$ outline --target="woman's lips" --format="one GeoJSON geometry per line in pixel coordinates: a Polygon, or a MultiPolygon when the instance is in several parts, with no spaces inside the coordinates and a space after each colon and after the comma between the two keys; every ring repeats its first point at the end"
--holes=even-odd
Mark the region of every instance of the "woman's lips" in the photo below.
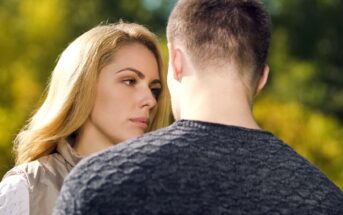
{"type": "Polygon", "coordinates": [[[149,122],[148,118],[144,117],[139,117],[135,118],[129,119],[138,126],[144,129],[147,129],[148,127],[148,120],[149,122]]]}

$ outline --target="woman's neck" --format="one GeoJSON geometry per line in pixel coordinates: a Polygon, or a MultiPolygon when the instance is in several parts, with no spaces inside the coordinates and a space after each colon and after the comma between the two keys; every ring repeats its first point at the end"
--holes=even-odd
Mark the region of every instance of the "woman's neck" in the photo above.
{"type": "Polygon", "coordinates": [[[110,139],[105,136],[101,131],[101,130],[96,127],[91,121],[92,120],[87,120],[85,124],[81,127],[73,147],[76,152],[80,155],[83,156],[87,156],[106,149],[107,148],[113,145],[114,144],[108,140],[110,139]]]}

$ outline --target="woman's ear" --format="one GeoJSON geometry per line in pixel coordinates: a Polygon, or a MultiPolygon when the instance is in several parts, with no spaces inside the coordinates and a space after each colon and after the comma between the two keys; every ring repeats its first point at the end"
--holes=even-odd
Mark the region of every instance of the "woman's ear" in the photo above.
{"type": "Polygon", "coordinates": [[[264,67],[263,72],[262,70],[262,74],[256,88],[255,95],[257,95],[263,88],[266,84],[268,79],[269,73],[269,66],[266,64],[264,67]]]}
{"type": "Polygon", "coordinates": [[[183,67],[182,62],[182,52],[179,48],[175,47],[170,43],[168,43],[169,61],[170,61],[169,63],[171,67],[172,71],[168,71],[173,73],[173,77],[175,80],[180,82],[182,78],[183,67]]]}

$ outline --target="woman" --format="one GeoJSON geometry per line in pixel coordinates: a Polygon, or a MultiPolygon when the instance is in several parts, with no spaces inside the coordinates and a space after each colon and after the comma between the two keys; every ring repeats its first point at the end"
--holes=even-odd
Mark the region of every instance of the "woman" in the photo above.
{"type": "Polygon", "coordinates": [[[53,72],[49,85],[47,97],[42,105],[15,139],[16,166],[7,173],[0,185],[0,214],[51,214],[56,199],[65,177],[81,158],[104,149],[127,139],[139,136],[146,132],[168,125],[168,108],[165,87],[165,75],[162,71],[162,63],[158,43],[154,34],[138,24],[119,23],[95,27],[72,42],[62,54],[53,72]]]}

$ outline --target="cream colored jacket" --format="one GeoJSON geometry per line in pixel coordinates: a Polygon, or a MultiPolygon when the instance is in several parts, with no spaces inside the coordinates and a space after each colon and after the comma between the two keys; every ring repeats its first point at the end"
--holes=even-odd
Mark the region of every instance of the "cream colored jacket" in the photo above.
{"type": "Polygon", "coordinates": [[[57,152],[40,158],[37,160],[24,164],[15,167],[6,173],[4,179],[10,176],[17,175],[23,176],[26,180],[29,192],[29,215],[46,215],[51,214],[58,196],[65,177],[71,170],[82,158],[81,156],[77,155],[68,142],[64,140],[57,144],[57,152]]]}

